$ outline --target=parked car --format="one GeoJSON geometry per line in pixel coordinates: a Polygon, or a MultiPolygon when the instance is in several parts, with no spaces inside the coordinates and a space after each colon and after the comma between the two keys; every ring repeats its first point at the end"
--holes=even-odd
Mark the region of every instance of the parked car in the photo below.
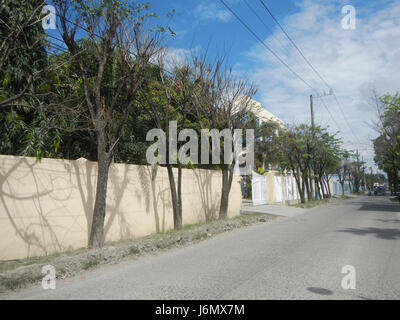
{"type": "Polygon", "coordinates": [[[385,195],[386,193],[386,191],[384,187],[378,186],[380,187],[376,187],[374,191],[374,195],[380,196],[381,195],[385,195]]]}

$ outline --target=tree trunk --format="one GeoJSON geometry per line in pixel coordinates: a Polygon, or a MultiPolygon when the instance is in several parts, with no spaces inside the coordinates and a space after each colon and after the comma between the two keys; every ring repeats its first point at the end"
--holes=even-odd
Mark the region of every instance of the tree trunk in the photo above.
{"type": "Polygon", "coordinates": [[[326,189],[324,184],[323,179],[324,178],[320,177],[316,180],[318,180],[318,183],[320,187],[321,197],[321,199],[326,199],[327,197],[326,189]]]}
{"type": "Polygon", "coordinates": [[[301,203],[305,203],[304,190],[304,185],[302,183],[301,179],[298,174],[294,173],[294,171],[293,171],[295,178],[295,179],[297,186],[300,197],[301,203]]]}
{"type": "Polygon", "coordinates": [[[305,180],[304,181],[307,193],[308,199],[308,201],[312,201],[313,200],[312,191],[310,186],[310,182],[311,180],[307,177],[303,179],[305,180]]]}
{"type": "Polygon", "coordinates": [[[345,195],[344,186],[344,180],[340,182],[340,183],[342,187],[342,195],[344,196],[345,195]]]}
{"type": "Polygon", "coordinates": [[[221,198],[219,215],[219,219],[223,220],[227,218],[228,212],[229,200],[229,196],[231,188],[233,177],[233,165],[223,165],[222,168],[222,183],[221,198]]]}
{"type": "Polygon", "coordinates": [[[398,185],[399,180],[397,171],[395,171],[394,173],[394,177],[393,181],[394,179],[393,186],[394,192],[397,192],[399,184],[398,185]]]}
{"type": "Polygon", "coordinates": [[[328,182],[326,177],[325,179],[323,176],[320,179],[320,181],[321,185],[324,190],[324,198],[330,198],[331,196],[329,185],[329,180],[328,182]]]}
{"type": "Polygon", "coordinates": [[[302,189],[301,187],[302,192],[301,190],[302,203],[306,203],[305,194],[305,182],[303,178],[301,181],[302,189]]]}
{"type": "Polygon", "coordinates": [[[98,149],[98,167],[97,178],[96,195],[91,228],[90,236],[88,244],[89,248],[98,248],[103,245],[104,235],[104,223],[106,211],[106,206],[107,188],[109,169],[111,162],[112,158],[111,154],[106,152],[104,140],[99,138],[98,149]]]}
{"type": "MultiPolygon", "coordinates": [[[[167,168],[170,185],[171,196],[172,202],[173,211],[174,229],[178,230],[182,229],[182,206],[181,201],[179,198],[177,190],[172,166],[169,164],[167,164],[167,168]]],[[[179,176],[178,179],[179,181],[179,176]]]]}
{"type": "Polygon", "coordinates": [[[351,176],[349,172],[348,180],[349,178],[349,182],[348,182],[350,193],[353,193],[351,181],[351,176]]]}
{"type": "MultiPolygon", "coordinates": [[[[316,193],[318,193],[319,200],[323,199],[322,198],[322,193],[320,187],[319,181],[318,178],[316,178],[314,179],[315,189],[316,193]]],[[[316,195],[316,198],[315,196],[316,200],[318,200],[317,197],[316,195]]]]}
{"type": "Polygon", "coordinates": [[[332,196],[332,192],[330,188],[330,179],[328,175],[326,177],[325,183],[326,181],[326,186],[329,198],[333,197],[332,196]]]}

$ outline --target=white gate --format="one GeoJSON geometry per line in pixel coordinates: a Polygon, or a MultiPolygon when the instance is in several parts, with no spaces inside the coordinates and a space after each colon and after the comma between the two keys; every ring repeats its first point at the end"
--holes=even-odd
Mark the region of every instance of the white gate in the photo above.
{"type": "Polygon", "coordinates": [[[258,205],[267,204],[267,180],[266,176],[260,175],[254,172],[252,172],[252,201],[254,206],[258,205]]]}
{"type": "Polygon", "coordinates": [[[274,176],[274,198],[276,203],[284,202],[283,201],[283,195],[284,191],[283,186],[284,181],[282,176],[274,176]]]}

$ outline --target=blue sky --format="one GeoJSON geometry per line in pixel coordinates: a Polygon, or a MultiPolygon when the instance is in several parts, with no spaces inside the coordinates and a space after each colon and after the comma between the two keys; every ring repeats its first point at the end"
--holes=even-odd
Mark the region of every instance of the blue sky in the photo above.
{"type": "MultiPolygon", "coordinates": [[[[371,140],[377,135],[371,126],[377,113],[370,99],[374,89],[378,94],[400,92],[400,1],[386,0],[375,1],[369,0],[348,1],[334,0],[283,0],[277,1],[263,0],[306,56],[335,92],[342,108],[344,116],[333,97],[315,100],[316,123],[329,127],[332,132],[339,131],[346,147],[359,150],[369,166],[373,165],[373,152],[371,140]],[[342,7],[350,4],[356,8],[356,30],[346,30],[342,28],[342,7]]],[[[152,0],[153,10],[163,16],[172,9],[176,10],[175,16],[168,22],[177,34],[176,38],[168,41],[171,55],[178,58],[187,54],[191,48],[200,53],[209,47],[209,56],[229,52],[229,62],[239,74],[254,82],[259,89],[256,99],[260,101],[265,108],[290,124],[310,121],[309,110],[309,95],[313,92],[264,49],[257,41],[224,7],[219,0],[152,0]]],[[[244,0],[225,0],[256,33],[296,72],[321,94],[329,89],[308,66],[261,5],[259,0],[246,0],[267,25],[268,30],[249,9],[244,0]]]]}

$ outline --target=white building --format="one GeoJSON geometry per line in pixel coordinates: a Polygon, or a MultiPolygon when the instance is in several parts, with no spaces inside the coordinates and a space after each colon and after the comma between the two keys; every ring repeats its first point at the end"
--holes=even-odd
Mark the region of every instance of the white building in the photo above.
{"type": "Polygon", "coordinates": [[[284,122],[280,119],[262,107],[261,103],[251,98],[249,102],[248,97],[244,96],[241,96],[235,101],[233,111],[237,110],[238,111],[242,109],[240,108],[246,108],[250,112],[254,114],[259,121],[259,126],[263,123],[272,121],[273,122],[277,123],[282,127],[284,127],[284,122]]]}
{"type": "Polygon", "coordinates": [[[260,123],[272,121],[273,122],[279,123],[282,127],[284,126],[284,122],[280,119],[262,107],[261,103],[253,99],[252,100],[253,104],[250,111],[259,119],[260,123]]]}

